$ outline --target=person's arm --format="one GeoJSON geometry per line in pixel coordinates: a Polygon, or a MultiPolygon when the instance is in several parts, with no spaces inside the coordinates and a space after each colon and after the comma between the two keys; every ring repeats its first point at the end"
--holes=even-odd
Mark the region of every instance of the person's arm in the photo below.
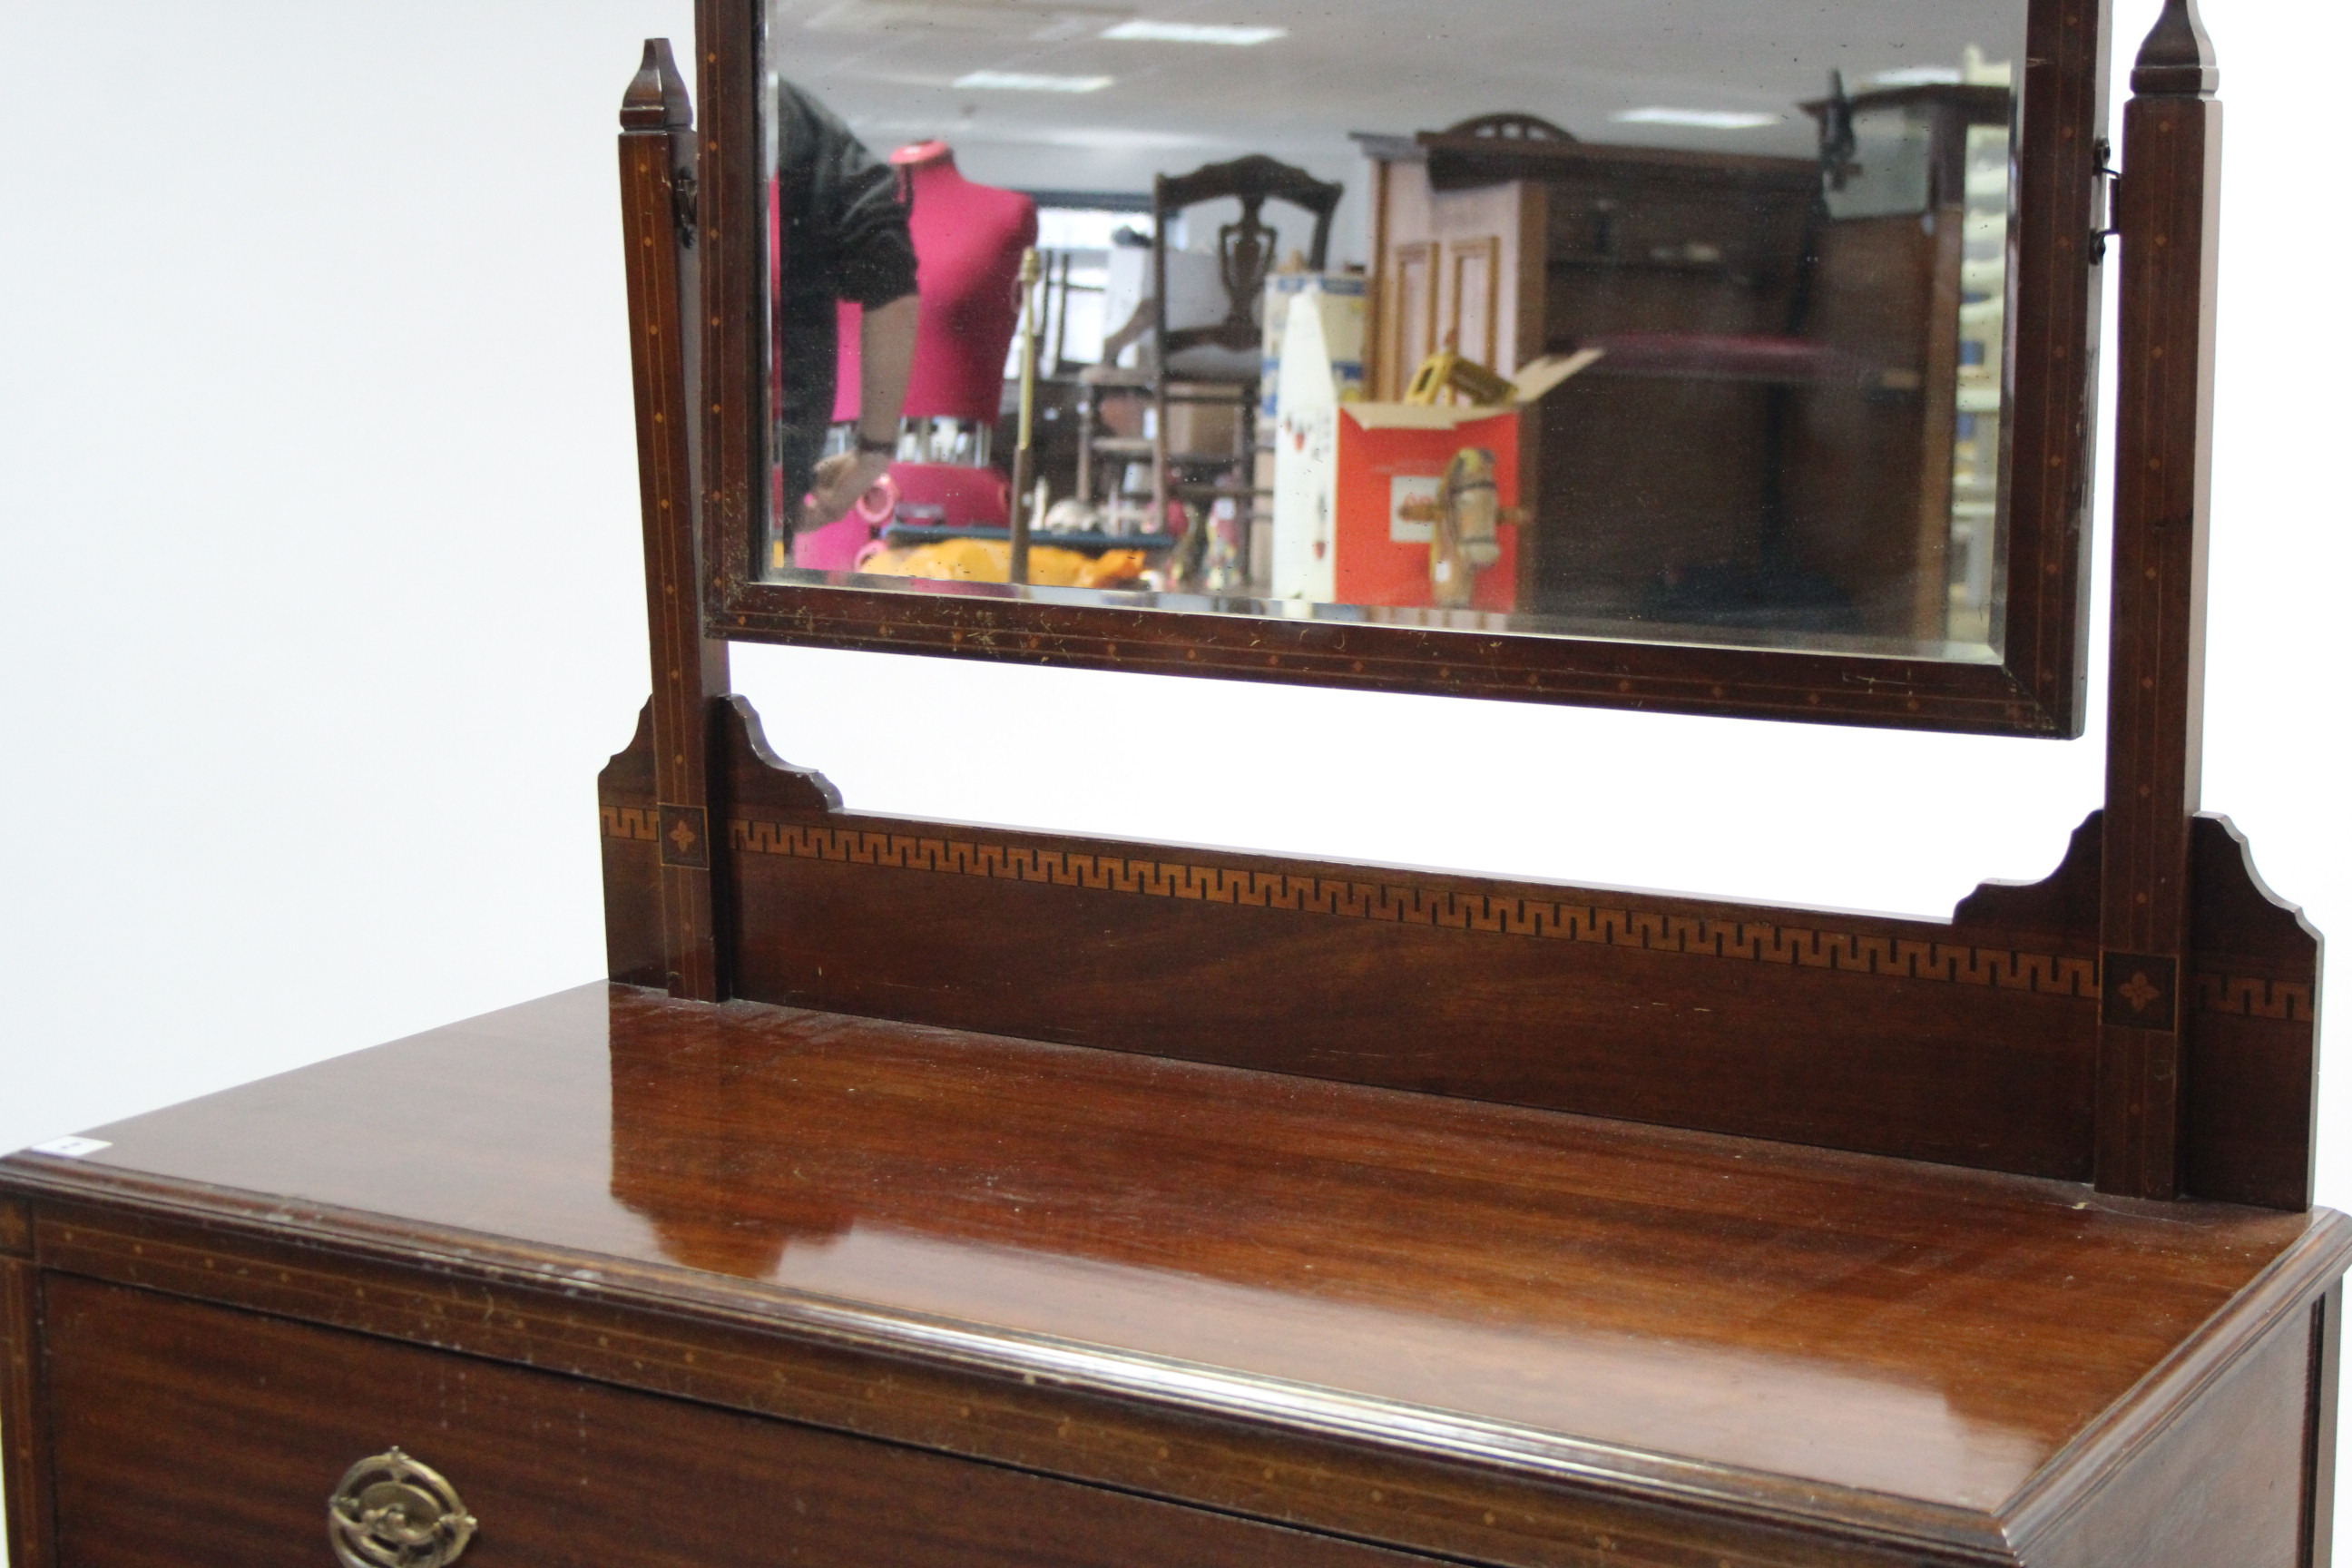
{"type": "MultiPolygon", "coordinates": [[[[911,293],[863,311],[860,337],[860,416],[856,426],[859,440],[868,446],[886,443],[895,446],[909,384],[919,321],[919,296],[911,293]]],[[[824,458],[814,471],[808,526],[822,527],[836,521],[888,471],[891,453],[862,448],[824,458]]]]}
{"type": "MultiPolygon", "coordinates": [[[[839,120],[824,110],[823,142],[812,198],[822,222],[835,297],[861,305],[859,439],[870,446],[887,442],[894,448],[909,384],[919,323],[918,264],[909,226],[908,192],[896,169],[876,160],[839,120]]],[[[887,473],[893,454],[887,450],[842,453],[819,464],[814,472],[804,527],[823,527],[837,520],[887,473]]]]}

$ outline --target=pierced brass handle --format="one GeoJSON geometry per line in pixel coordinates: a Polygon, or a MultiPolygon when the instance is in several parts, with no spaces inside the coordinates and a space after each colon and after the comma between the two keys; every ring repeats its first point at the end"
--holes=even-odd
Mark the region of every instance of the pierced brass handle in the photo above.
{"type": "Polygon", "coordinates": [[[350,1468],[328,1503],[330,1539],[338,1561],[347,1568],[442,1568],[459,1558],[478,1527],[450,1484],[439,1474],[394,1447],[350,1468]]]}

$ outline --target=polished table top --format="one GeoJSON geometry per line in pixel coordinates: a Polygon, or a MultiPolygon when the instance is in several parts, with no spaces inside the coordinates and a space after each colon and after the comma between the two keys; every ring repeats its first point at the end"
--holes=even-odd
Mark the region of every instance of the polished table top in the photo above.
{"type": "Polygon", "coordinates": [[[709,1007],[597,984],[102,1129],[90,1164],[758,1284],[778,1306],[821,1298],[1283,1387],[1977,1509],[1996,1506],[2308,1228],[2336,1216],[2115,1200],[2061,1184],[757,1005],[709,1007]]]}

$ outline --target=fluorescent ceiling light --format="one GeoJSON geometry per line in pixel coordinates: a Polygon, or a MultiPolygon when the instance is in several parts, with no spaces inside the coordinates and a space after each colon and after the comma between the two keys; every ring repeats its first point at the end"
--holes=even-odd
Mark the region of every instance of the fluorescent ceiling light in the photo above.
{"type": "Polygon", "coordinates": [[[1116,25],[1099,35],[1106,39],[1124,41],[1154,41],[1245,47],[1257,45],[1286,36],[1287,28],[1271,26],[1199,24],[1136,19],[1116,25]]]}
{"type": "Polygon", "coordinates": [[[1056,128],[1039,132],[1033,139],[1047,145],[1112,152],[1141,152],[1170,151],[1214,145],[1209,139],[1201,136],[1126,128],[1056,128]]]}
{"type": "Polygon", "coordinates": [[[1024,4],[1015,0],[837,0],[809,17],[803,25],[811,30],[921,34],[964,32],[1051,39],[1087,36],[1132,14],[1130,6],[1072,4],[1066,0],[1047,0],[1042,4],[1024,4]]]}
{"type": "Polygon", "coordinates": [[[955,79],[952,86],[958,89],[1070,93],[1090,93],[1110,86],[1116,79],[1109,76],[1065,76],[1001,71],[982,69],[971,72],[955,79]]]}
{"type": "Polygon", "coordinates": [[[1899,68],[1875,73],[1872,79],[1875,85],[1885,87],[1901,87],[1960,83],[1963,79],[1961,70],[1958,67],[1927,65],[1899,68]]]}
{"type": "Polygon", "coordinates": [[[1779,124],[1783,117],[1769,113],[1702,110],[1652,106],[1617,111],[1609,116],[1612,121],[1622,123],[1658,124],[1719,130],[1754,129],[1779,124]]]}

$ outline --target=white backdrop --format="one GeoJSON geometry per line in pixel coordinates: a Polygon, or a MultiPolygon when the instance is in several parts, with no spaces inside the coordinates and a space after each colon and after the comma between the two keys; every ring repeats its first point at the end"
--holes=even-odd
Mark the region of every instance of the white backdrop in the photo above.
{"type": "MultiPolygon", "coordinates": [[[[10,169],[0,213],[0,1150],[77,1130],[595,977],[602,968],[593,773],[627,738],[646,679],[613,140],[615,105],[646,34],[689,35],[688,0],[418,0],[359,8],[299,0],[8,0],[10,169]]],[[[2098,743],[1922,737],[747,647],[736,667],[777,745],[874,809],[1909,912],[1941,913],[1979,879],[2041,876],[2100,792],[2098,743]]],[[[2307,0],[2210,0],[2229,114],[2206,805],[2236,816],[2271,881],[2326,931],[2352,931],[2342,717],[2352,524],[2343,486],[2346,216],[2333,190],[2347,14],[2307,0]]],[[[2352,1208],[2352,1092],[2336,1071],[2323,1084],[2321,1200],[2352,1208]]],[[[2126,59],[2154,5],[2123,0],[2116,31],[2126,59]]]]}

